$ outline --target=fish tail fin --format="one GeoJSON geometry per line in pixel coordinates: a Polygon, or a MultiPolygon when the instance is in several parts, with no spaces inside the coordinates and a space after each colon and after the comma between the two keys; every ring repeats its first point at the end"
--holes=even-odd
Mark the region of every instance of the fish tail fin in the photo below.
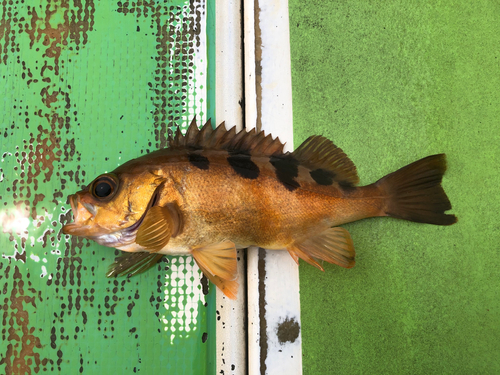
{"type": "Polygon", "coordinates": [[[384,209],[385,215],[410,221],[426,223],[438,225],[449,225],[453,224],[458,220],[455,215],[444,213],[448,210],[452,208],[451,204],[441,185],[442,178],[446,170],[446,159],[444,154],[439,154],[426,157],[402,168],[384,177],[375,183],[374,185],[378,187],[387,197],[384,209]]]}

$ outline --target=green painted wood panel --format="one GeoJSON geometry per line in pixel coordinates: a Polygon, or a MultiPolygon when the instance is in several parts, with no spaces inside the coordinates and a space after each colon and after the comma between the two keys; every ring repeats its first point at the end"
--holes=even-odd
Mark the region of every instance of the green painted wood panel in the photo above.
{"type": "Polygon", "coordinates": [[[88,241],[63,235],[60,227],[71,219],[67,197],[103,173],[130,159],[164,146],[168,133],[177,125],[185,127],[195,114],[200,122],[214,116],[213,65],[207,58],[212,55],[214,39],[213,11],[207,15],[205,1],[63,1],[37,1],[33,7],[26,1],[5,1],[0,4],[0,78],[2,93],[0,104],[0,249],[0,292],[1,320],[0,366],[2,373],[136,373],[201,374],[215,372],[215,294],[189,257],[166,257],[155,269],[134,278],[107,279],[105,275],[117,252],[88,241]]]}
{"type": "Polygon", "coordinates": [[[500,273],[498,209],[500,205],[498,164],[500,160],[500,51],[500,9],[498,1],[424,1],[308,1],[290,0],[290,18],[295,144],[312,134],[322,134],[333,140],[356,163],[362,184],[370,183],[406,164],[430,154],[445,152],[448,158],[448,170],[443,183],[459,221],[453,227],[438,227],[388,219],[370,219],[344,226],[351,232],[357,252],[357,265],[351,271],[327,264],[323,273],[305,263],[300,265],[301,306],[304,374],[500,374],[500,301],[499,297],[500,273]]]}

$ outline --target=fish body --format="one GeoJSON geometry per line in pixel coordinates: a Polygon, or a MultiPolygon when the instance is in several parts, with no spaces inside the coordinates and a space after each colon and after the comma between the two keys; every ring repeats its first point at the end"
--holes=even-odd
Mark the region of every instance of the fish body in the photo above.
{"type": "Polygon", "coordinates": [[[193,120],[186,134],[178,133],[169,139],[169,147],[127,162],[110,173],[99,176],[85,189],[69,197],[76,222],[64,226],[62,232],[91,239],[103,245],[128,252],[113,264],[108,276],[141,272],[155,264],[162,254],[179,255],[191,254],[207,277],[232,299],[237,296],[236,249],[253,245],[273,250],[287,249],[296,262],[301,258],[321,269],[319,259],[348,268],[354,266],[355,251],[349,233],[338,225],[369,217],[391,216],[414,221],[443,225],[453,224],[457,218],[444,212],[452,207],[440,184],[446,167],[444,155],[430,156],[407,166],[368,186],[356,187],[359,179],[354,165],[340,148],[324,137],[313,135],[292,153],[283,153],[283,144],[262,132],[226,130],[223,123],[214,130],[208,122],[200,131],[193,120]]]}

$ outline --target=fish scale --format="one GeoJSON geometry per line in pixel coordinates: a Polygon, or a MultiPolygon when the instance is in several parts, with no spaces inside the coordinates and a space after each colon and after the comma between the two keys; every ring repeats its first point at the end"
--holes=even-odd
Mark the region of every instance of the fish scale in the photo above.
{"type": "Polygon", "coordinates": [[[445,155],[433,155],[415,162],[367,186],[357,187],[359,179],[354,165],[341,149],[322,136],[311,136],[292,153],[283,153],[283,143],[262,132],[226,130],[223,123],[214,129],[208,121],[200,131],[194,119],[184,136],[178,128],[176,134],[168,140],[169,147],[127,162],[112,172],[99,176],[85,189],[70,197],[75,222],[64,226],[64,233],[88,238],[109,247],[113,247],[126,252],[111,265],[108,276],[141,273],[154,265],[163,254],[190,254],[208,278],[230,298],[237,298],[236,249],[253,245],[273,250],[286,249],[297,263],[300,258],[323,270],[320,261],[325,261],[349,268],[355,265],[355,249],[349,233],[338,225],[369,217],[390,216],[412,221],[443,225],[456,223],[456,216],[444,213],[452,207],[440,183],[446,168],[445,155]]]}

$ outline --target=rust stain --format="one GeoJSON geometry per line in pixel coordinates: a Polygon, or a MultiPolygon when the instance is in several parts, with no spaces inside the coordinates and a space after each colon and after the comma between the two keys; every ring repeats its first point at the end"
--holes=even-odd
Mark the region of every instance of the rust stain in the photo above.
{"type": "Polygon", "coordinates": [[[50,93],[49,95],[49,91],[47,87],[44,87],[41,91],[40,95],[42,96],[42,102],[48,107],[46,108],[51,108],[51,104],[57,102],[57,95],[60,93],[56,91],[52,91],[51,95],[50,93]]]}
{"type": "MultiPolygon", "coordinates": [[[[0,362],[6,374],[21,374],[44,371],[61,371],[63,352],[59,343],[69,339],[69,335],[64,333],[63,316],[76,308],[80,316],[80,291],[82,262],[80,256],[84,243],[76,241],[67,242],[62,257],[58,258],[55,272],[50,273],[47,278],[47,287],[56,287],[55,292],[43,297],[41,291],[34,288],[30,280],[31,276],[27,268],[11,264],[15,262],[26,263],[26,249],[28,237],[35,228],[45,229],[41,238],[42,248],[53,248],[61,239],[57,229],[58,221],[46,222],[45,217],[49,209],[59,205],[67,179],[83,182],[84,173],[79,170],[64,171],[60,161],[68,162],[80,157],[73,140],[69,139],[71,99],[65,90],[72,89],[59,75],[62,64],[61,54],[64,49],[78,51],[88,40],[88,32],[93,30],[95,8],[93,1],[49,1],[43,5],[33,6],[4,1],[0,5],[0,62],[13,68],[19,64],[22,73],[16,77],[18,83],[25,82],[28,88],[34,87],[40,94],[40,105],[30,106],[21,99],[15,98],[12,113],[16,120],[2,131],[4,139],[23,132],[29,135],[12,155],[5,153],[2,157],[13,157],[15,161],[12,173],[7,174],[5,182],[10,184],[2,198],[6,205],[9,200],[13,205],[10,211],[0,217],[0,224],[14,244],[15,255],[2,255],[9,261],[0,263],[0,280],[5,280],[1,294],[10,298],[4,298],[2,340],[5,344],[0,362]],[[30,324],[30,311],[37,310],[37,302],[50,303],[50,299],[63,299],[60,312],[55,313],[50,347],[55,350],[53,358],[42,358],[38,352],[46,344],[43,332],[30,324]],[[19,39],[23,34],[28,36],[30,43],[29,48],[39,55],[39,59],[21,60],[19,39]],[[49,196],[37,191],[39,187],[52,181],[55,174],[61,181],[60,189],[49,196]],[[32,218],[32,228],[9,227],[5,224],[32,218]],[[53,334],[57,325],[58,335],[53,334]]],[[[76,111],[71,116],[76,119],[76,111]]]]}
{"type": "MultiPolygon", "coordinates": [[[[24,374],[31,373],[31,368],[34,362],[33,372],[39,373],[41,363],[47,359],[41,359],[39,354],[35,352],[35,349],[41,349],[42,345],[39,337],[35,336],[36,331],[35,327],[30,326],[29,315],[24,306],[28,304],[35,308],[37,300],[43,302],[40,291],[31,297],[25,294],[25,283],[18,267],[15,265],[12,277],[13,281],[9,298],[5,298],[3,306],[2,327],[2,341],[8,341],[7,350],[4,356],[0,361],[0,365],[5,365],[5,374],[24,374]]],[[[7,266],[5,272],[6,277],[9,274],[11,266],[7,266]]],[[[7,292],[6,287],[6,283],[4,287],[4,292],[7,292]]]]}
{"type": "Polygon", "coordinates": [[[44,120],[48,125],[48,129],[39,124],[37,130],[37,134],[30,133],[29,143],[25,141],[24,150],[20,152],[18,151],[14,154],[19,167],[16,167],[19,173],[19,178],[13,180],[12,189],[12,196],[14,205],[18,206],[18,212],[31,211],[31,215],[34,220],[37,218],[36,205],[46,197],[41,194],[35,194],[39,184],[39,176],[44,173],[43,183],[50,181],[55,169],[54,162],[59,161],[62,154],[60,145],[61,137],[57,135],[59,130],[63,127],[65,121],[56,114],[46,116],[44,120]]]}
{"type": "Polygon", "coordinates": [[[2,18],[0,21],[0,61],[6,64],[8,51],[14,52],[19,50],[19,46],[15,42],[15,38],[10,34],[15,34],[15,31],[12,30],[12,24],[18,15],[17,12],[8,11],[6,2],[2,2],[2,18]],[[9,51],[9,45],[11,47],[9,51]]]}
{"type": "MultiPolygon", "coordinates": [[[[131,279],[107,280],[108,293],[97,293],[92,286],[97,275],[93,267],[87,267],[81,257],[98,255],[89,251],[89,242],[76,238],[66,239],[59,230],[64,223],[71,221],[71,214],[60,207],[66,188],[86,183],[86,172],[80,165],[73,167],[80,159],[79,145],[73,136],[74,124],[78,122],[78,114],[65,73],[65,49],[77,53],[87,45],[89,33],[93,30],[95,8],[94,1],[68,0],[52,0],[33,7],[5,1],[0,2],[0,64],[7,64],[12,71],[17,69],[21,72],[15,82],[39,94],[37,105],[27,104],[20,98],[13,98],[12,117],[16,120],[9,124],[2,124],[0,136],[7,138],[26,133],[25,139],[11,153],[5,153],[1,158],[9,158],[9,165],[15,165],[12,171],[0,170],[0,181],[7,187],[2,193],[1,202],[12,203],[13,207],[1,207],[12,211],[0,217],[0,227],[5,228],[5,221],[29,219],[30,224],[27,229],[12,228],[6,231],[15,251],[14,255],[4,255],[0,267],[0,291],[4,299],[0,303],[3,318],[0,363],[6,374],[50,372],[63,372],[68,355],[65,348],[78,342],[90,323],[102,333],[104,338],[113,338],[116,325],[122,317],[117,316],[117,306],[127,302],[126,316],[130,317],[136,314],[136,306],[147,297],[158,319],[165,313],[164,300],[164,274],[158,276],[156,287],[149,297],[141,295],[138,289],[130,295],[131,279]],[[39,251],[56,259],[41,282],[40,275],[31,275],[25,264],[30,255],[30,239],[35,235],[40,243],[35,245],[39,251]],[[23,61],[19,43],[22,36],[30,41],[29,47],[38,58],[23,61]],[[44,311],[40,304],[57,307],[47,316],[49,328],[43,330],[35,325],[44,311]],[[54,190],[47,189],[48,185],[58,187],[54,190]],[[59,213],[49,220],[53,212],[59,213]],[[44,283],[43,288],[33,287],[44,283]],[[40,354],[42,348],[46,358],[40,354]]],[[[149,18],[157,37],[155,80],[149,85],[154,93],[156,148],[165,146],[169,127],[181,119],[188,106],[188,82],[194,73],[193,50],[200,46],[204,2],[185,7],[146,1],[118,4],[118,13],[149,18]]],[[[157,266],[163,271],[169,270],[168,259],[157,266]]],[[[84,352],[80,356],[79,369],[80,373],[84,371],[84,352]]],[[[136,340],[141,330],[132,329],[136,340]]]]}
{"type": "Polygon", "coordinates": [[[31,42],[30,47],[41,41],[46,48],[42,57],[47,57],[54,60],[54,73],[59,76],[60,58],[63,47],[68,46],[69,49],[78,51],[81,44],[86,44],[88,40],[88,32],[93,30],[95,6],[93,0],[87,0],[83,5],[81,1],[73,1],[74,7],[69,6],[70,1],[66,1],[62,0],[47,4],[46,8],[39,11],[43,16],[39,16],[36,7],[28,7],[28,16],[31,17],[30,22],[26,24],[25,31],[29,36],[31,42]],[[69,45],[70,40],[74,46],[69,45]]]}

